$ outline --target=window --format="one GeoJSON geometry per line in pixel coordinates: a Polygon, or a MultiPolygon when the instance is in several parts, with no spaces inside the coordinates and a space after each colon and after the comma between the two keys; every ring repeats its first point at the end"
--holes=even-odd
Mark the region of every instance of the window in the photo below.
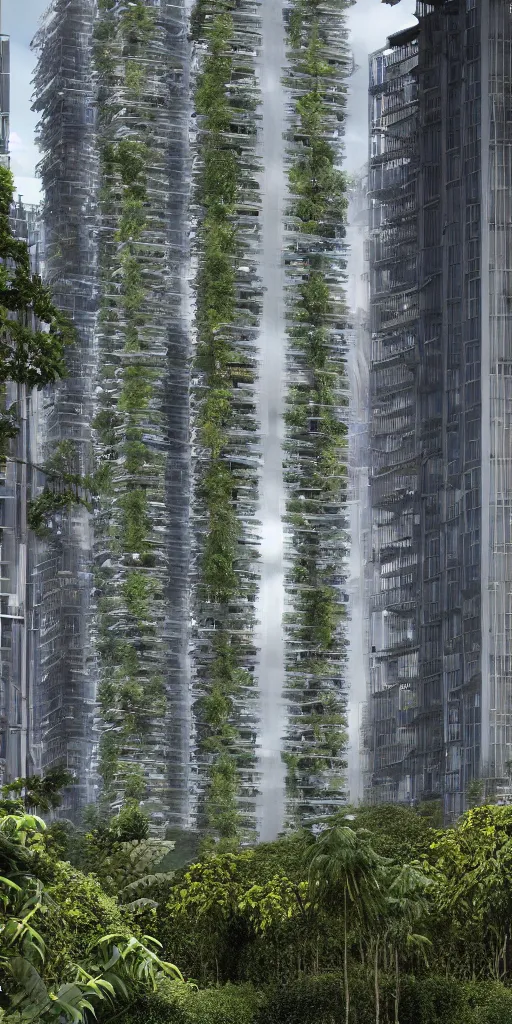
{"type": "Polygon", "coordinates": [[[480,312],[480,279],[470,279],[467,284],[467,316],[469,320],[478,317],[480,312]]]}
{"type": "Polygon", "coordinates": [[[467,206],[466,211],[466,237],[469,239],[478,237],[480,229],[480,203],[472,203],[467,206]]]}

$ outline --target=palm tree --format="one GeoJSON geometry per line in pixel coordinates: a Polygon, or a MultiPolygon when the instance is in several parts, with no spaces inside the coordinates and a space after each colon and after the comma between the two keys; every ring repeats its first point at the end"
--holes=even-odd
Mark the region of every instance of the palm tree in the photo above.
{"type": "Polygon", "coordinates": [[[383,906],[383,900],[380,884],[380,876],[384,861],[372,848],[369,841],[370,832],[363,829],[355,830],[348,825],[346,818],[331,827],[324,829],[307,851],[306,856],[310,889],[313,899],[324,902],[330,902],[334,894],[342,893],[343,903],[343,961],[345,1008],[345,1024],[349,1024],[350,998],[348,971],[348,912],[350,906],[358,919],[361,928],[375,920],[383,906]]]}
{"type": "Polygon", "coordinates": [[[395,991],[394,995],[395,1013],[395,1024],[399,1024],[400,970],[400,953],[417,950],[425,955],[426,946],[430,945],[430,941],[423,933],[423,926],[428,913],[427,889],[431,882],[418,868],[410,864],[405,864],[397,871],[392,869],[389,875],[389,885],[386,893],[385,940],[391,945],[395,969],[395,991]]]}

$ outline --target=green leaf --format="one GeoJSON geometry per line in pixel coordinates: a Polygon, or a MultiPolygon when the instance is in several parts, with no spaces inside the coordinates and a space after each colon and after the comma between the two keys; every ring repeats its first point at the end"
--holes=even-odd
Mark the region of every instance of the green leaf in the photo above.
{"type": "Polygon", "coordinates": [[[50,1000],[46,986],[38,972],[32,964],[23,957],[13,957],[9,962],[9,968],[15,982],[20,990],[12,999],[13,1005],[20,1006],[24,1014],[28,1013],[38,1016],[48,1004],[50,1000]]]}

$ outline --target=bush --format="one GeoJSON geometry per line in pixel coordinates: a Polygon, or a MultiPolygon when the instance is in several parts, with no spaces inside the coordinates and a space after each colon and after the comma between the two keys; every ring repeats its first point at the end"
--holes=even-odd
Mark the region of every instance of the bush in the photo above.
{"type": "Polygon", "coordinates": [[[512,992],[501,985],[492,983],[471,985],[466,986],[466,992],[468,1004],[472,1011],[464,1021],[464,1024],[509,1024],[512,1020],[512,992]]]}
{"type": "Polygon", "coordinates": [[[45,966],[45,980],[55,981],[66,976],[68,964],[84,960],[92,944],[103,936],[114,932],[128,935],[130,931],[116,900],[106,895],[97,880],[84,874],[67,863],[52,860],[49,856],[42,854],[38,859],[38,875],[43,880],[47,896],[47,906],[43,917],[36,922],[47,948],[47,960],[45,966]]]}
{"type": "Polygon", "coordinates": [[[415,811],[396,804],[375,806],[363,806],[354,810],[356,817],[354,828],[366,828],[372,833],[372,846],[381,856],[391,857],[401,863],[406,863],[427,853],[434,839],[434,835],[429,822],[415,811]]]}
{"type": "Polygon", "coordinates": [[[258,993],[250,986],[235,986],[229,984],[221,988],[201,991],[187,995],[183,1003],[186,1014],[186,1020],[193,1024],[251,1024],[255,1019],[259,1000],[258,993]]]}
{"type": "Polygon", "coordinates": [[[470,1024],[471,1018],[464,987],[452,978],[442,977],[429,977],[419,980],[405,978],[402,984],[400,1004],[400,1024],[470,1024]]]}
{"type": "Polygon", "coordinates": [[[270,989],[261,1012],[259,1024],[310,1024],[320,1024],[324,1021],[344,1019],[344,999],[341,979],[330,976],[319,976],[317,977],[305,977],[292,986],[275,986],[270,989]]]}
{"type": "MultiPolygon", "coordinates": [[[[264,990],[257,990],[251,985],[228,985],[197,991],[177,985],[167,980],[161,982],[156,993],[140,999],[119,1017],[119,1024],[332,1024],[345,1018],[343,982],[342,975],[331,974],[314,977],[304,977],[292,985],[268,987],[264,990]]],[[[512,1020],[512,992],[499,985],[482,984],[464,985],[442,976],[418,979],[403,977],[399,1016],[400,1024],[509,1024],[512,1020]]],[[[363,968],[351,971],[350,992],[350,1024],[374,1024],[375,1014],[373,979],[363,968]]],[[[394,1019],[394,980],[389,977],[381,977],[381,1021],[386,1024],[394,1019]]]]}
{"type": "Polygon", "coordinates": [[[183,989],[165,980],[159,987],[157,993],[137,1002],[120,1020],[120,1024],[252,1024],[257,1018],[258,1008],[261,998],[252,986],[240,986],[228,985],[218,988],[197,991],[183,989]]]}
{"type": "MultiPolygon", "coordinates": [[[[294,983],[284,986],[275,986],[267,990],[266,1000],[261,1008],[258,1024],[331,1024],[345,1019],[345,1003],[343,977],[335,973],[310,977],[306,976],[294,983]]],[[[365,971],[356,971],[351,975],[350,986],[350,1024],[375,1024],[375,1011],[372,982],[365,971]]],[[[385,990],[386,986],[383,980],[382,1002],[384,1007],[386,997],[385,990]]],[[[385,1013],[381,1017],[385,1021],[385,1013]]]]}

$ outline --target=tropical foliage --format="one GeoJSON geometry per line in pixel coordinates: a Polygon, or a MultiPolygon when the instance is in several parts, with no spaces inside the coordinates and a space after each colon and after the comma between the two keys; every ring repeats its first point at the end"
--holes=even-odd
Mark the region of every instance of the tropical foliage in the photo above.
{"type": "MultiPolygon", "coordinates": [[[[0,166],[0,460],[12,452],[10,443],[19,434],[18,408],[17,401],[11,402],[11,398],[20,398],[20,386],[29,392],[53,384],[66,375],[65,350],[74,340],[73,326],[54,304],[50,290],[32,270],[27,242],[14,236],[11,217],[14,193],[14,178],[6,167],[0,166]]],[[[81,500],[76,481],[48,474],[46,487],[42,495],[28,503],[28,526],[42,532],[51,513],[69,508],[71,504],[81,500]]],[[[33,467],[45,473],[44,467],[33,467]]]]}
{"type": "Polygon", "coordinates": [[[417,812],[389,806],[382,809],[365,808],[331,818],[316,836],[306,831],[239,854],[216,854],[185,869],[159,887],[154,930],[163,944],[164,958],[172,948],[183,970],[200,984],[200,992],[173,992],[162,987],[123,1016],[124,1021],[234,1022],[324,1024],[337,1020],[358,1024],[500,1024],[510,1021],[512,1001],[510,964],[502,951],[508,947],[508,903],[512,889],[512,874],[508,869],[512,809],[489,807],[469,811],[455,828],[436,831],[423,824],[417,812]],[[388,843],[388,833],[401,836],[401,859],[376,852],[388,843]],[[489,882],[480,867],[487,861],[489,882]]]}
{"type": "MultiPolygon", "coordinates": [[[[14,237],[10,219],[14,193],[14,180],[11,172],[4,165],[0,169],[0,387],[3,391],[8,382],[39,389],[58,380],[65,375],[64,347],[74,339],[71,326],[53,303],[50,291],[31,270],[28,246],[25,241],[14,237]]],[[[6,408],[4,400],[0,415],[0,452],[5,452],[5,443],[17,433],[15,408],[6,408]]]]}
{"type": "MultiPolygon", "coordinates": [[[[123,916],[116,901],[105,894],[97,881],[55,858],[50,835],[40,817],[11,809],[12,799],[0,801],[0,944],[1,1014],[6,1021],[19,1022],[59,1020],[79,1024],[115,1006],[132,1001],[144,991],[154,991],[163,976],[179,982],[181,977],[179,970],[159,957],[160,944],[153,937],[132,933],[129,915],[123,916]]],[[[28,800],[46,807],[57,805],[59,784],[67,783],[65,773],[54,771],[51,776],[36,781],[16,780],[9,788],[9,793],[21,793],[28,800]]]]}
{"type": "Polygon", "coordinates": [[[512,808],[491,806],[472,809],[452,828],[435,830],[426,826],[417,812],[397,807],[345,809],[313,831],[302,831],[239,853],[216,853],[171,871],[172,843],[149,838],[149,819],[133,800],[111,819],[90,808],[81,827],[58,821],[47,828],[41,818],[16,804],[17,796],[33,811],[58,805],[60,786],[70,784],[67,774],[61,770],[39,780],[15,780],[0,802],[0,1019],[12,1024],[59,1019],[60,1024],[89,1024],[92,1019],[138,1024],[330,1024],[335,1019],[351,1024],[509,1024],[512,1005],[512,967],[509,956],[512,887],[512,808]],[[383,854],[393,836],[400,836],[399,855],[383,854]]]}

